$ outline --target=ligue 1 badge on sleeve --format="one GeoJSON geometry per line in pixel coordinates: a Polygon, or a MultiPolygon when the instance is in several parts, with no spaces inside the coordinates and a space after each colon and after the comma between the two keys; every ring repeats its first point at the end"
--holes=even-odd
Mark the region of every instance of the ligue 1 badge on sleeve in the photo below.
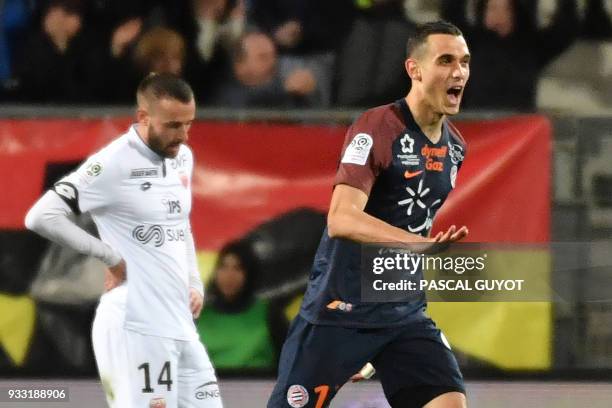
{"type": "Polygon", "coordinates": [[[89,164],[86,169],[86,174],[91,177],[95,177],[99,175],[102,171],[103,168],[101,164],[102,163],[96,162],[89,164]]]}

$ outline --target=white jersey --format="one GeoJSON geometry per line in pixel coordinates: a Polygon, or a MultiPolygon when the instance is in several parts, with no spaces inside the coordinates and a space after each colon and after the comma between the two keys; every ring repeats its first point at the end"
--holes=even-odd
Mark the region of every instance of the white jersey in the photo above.
{"type": "Polygon", "coordinates": [[[148,147],[139,136],[134,126],[129,131],[89,158],[77,170],[56,183],[54,190],[77,212],[89,212],[96,224],[102,240],[120,253],[127,266],[127,297],[125,319],[125,328],[144,334],[183,340],[198,339],[189,304],[190,274],[197,273],[189,218],[191,207],[191,178],[193,166],[193,157],[190,149],[182,144],[176,159],[163,158],[148,147]]]}

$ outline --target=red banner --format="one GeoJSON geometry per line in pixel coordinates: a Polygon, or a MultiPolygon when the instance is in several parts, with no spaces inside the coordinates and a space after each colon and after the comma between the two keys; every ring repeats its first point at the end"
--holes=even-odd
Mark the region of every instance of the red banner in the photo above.
{"type": "MultiPolygon", "coordinates": [[[[258,224],[293,208],[306,206],[326,211],[332,191],[332,183],[346,127],[198,122],[194,124],[189,141],[197,161],[193,181],[194,202],[192,221],[198,249],[216,249],[228,240],[241,236],[258,224]]],[[[549,240],[551,127],[547,119],[540,116],[523,116],[502,120],[457,123],[468,144],[468,153],[454,191],[436,220],[436,229],[452,224],[469,226],[471,241],[540,242],[549,240]]],[[[103,146],[129,126],[130,118],[107,120],[0,120],[0,169],[5,176],[0,179],[0,186],[4,194],[0,223],[0,229],[22,229],[25,212],[41,194],[45,168],[48,163],[79,160],[103,146]]]]}

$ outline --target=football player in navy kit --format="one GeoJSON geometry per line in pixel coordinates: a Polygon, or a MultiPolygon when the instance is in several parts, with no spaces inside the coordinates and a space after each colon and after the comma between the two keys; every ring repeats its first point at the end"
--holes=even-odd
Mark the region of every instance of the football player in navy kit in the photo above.
{"type": "Polygon", "coordinates": [[[299,313],[291,327],[280,358],[278,380],[268,403],[269,408],[326,407],[346,380],[362,378],[357,372],[369,361],[376,368],[386,397],[392,407],[461,408],[466,406],[464,382],[457,363],[443,334],[427,316],[424,296],[401,302],[361,302],[361,243],[395,243],[414,247],[459,241],[468,234],[467,228],[453,226],[433,237],[429,235],[434,217],[455,185],[456,176],[466,154],[465,141],[445,117],[458,113],[463,91],[469,76],[469,51],[463,35],[454,25],[440,21],[421,25],[410,40],[405,68],[412,81],[411,90],[406,97],[393,103],[368,110],[357,119],[348,130],[336,178],[325,230],[312,267],[309,284],[299,313]]]}

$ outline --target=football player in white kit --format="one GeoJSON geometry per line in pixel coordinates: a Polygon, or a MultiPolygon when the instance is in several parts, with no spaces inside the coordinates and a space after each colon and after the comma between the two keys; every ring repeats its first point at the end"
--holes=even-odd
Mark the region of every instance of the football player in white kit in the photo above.
{"type": "Polygon", "coordinates": [[[137,123],[125,133],[87,159],[78,169],[58,182],[38,200],[26,217],[26,227],[49,239],[100,259],[109,267],[105,282],[107,291],[101,298],[93,324],[92,339],[99,373],[109,405],[114,408],[169,407],[197,407],[216,408],[222,406],[215,373],[204,347],[199,340],[193,319],[199,315],[203,302],[203,287],[197,267],[195,249],[189,221],[191,202],[192,152],[185,144],[191,124],[195,116],[195,100],[190,86],[178,77],[164,74],[151,74],[142,81],[137,90],[137,123]],[[71,213],[90,212],[100,234],[99,240],[76,226],[69,218],[71,213]]]}

